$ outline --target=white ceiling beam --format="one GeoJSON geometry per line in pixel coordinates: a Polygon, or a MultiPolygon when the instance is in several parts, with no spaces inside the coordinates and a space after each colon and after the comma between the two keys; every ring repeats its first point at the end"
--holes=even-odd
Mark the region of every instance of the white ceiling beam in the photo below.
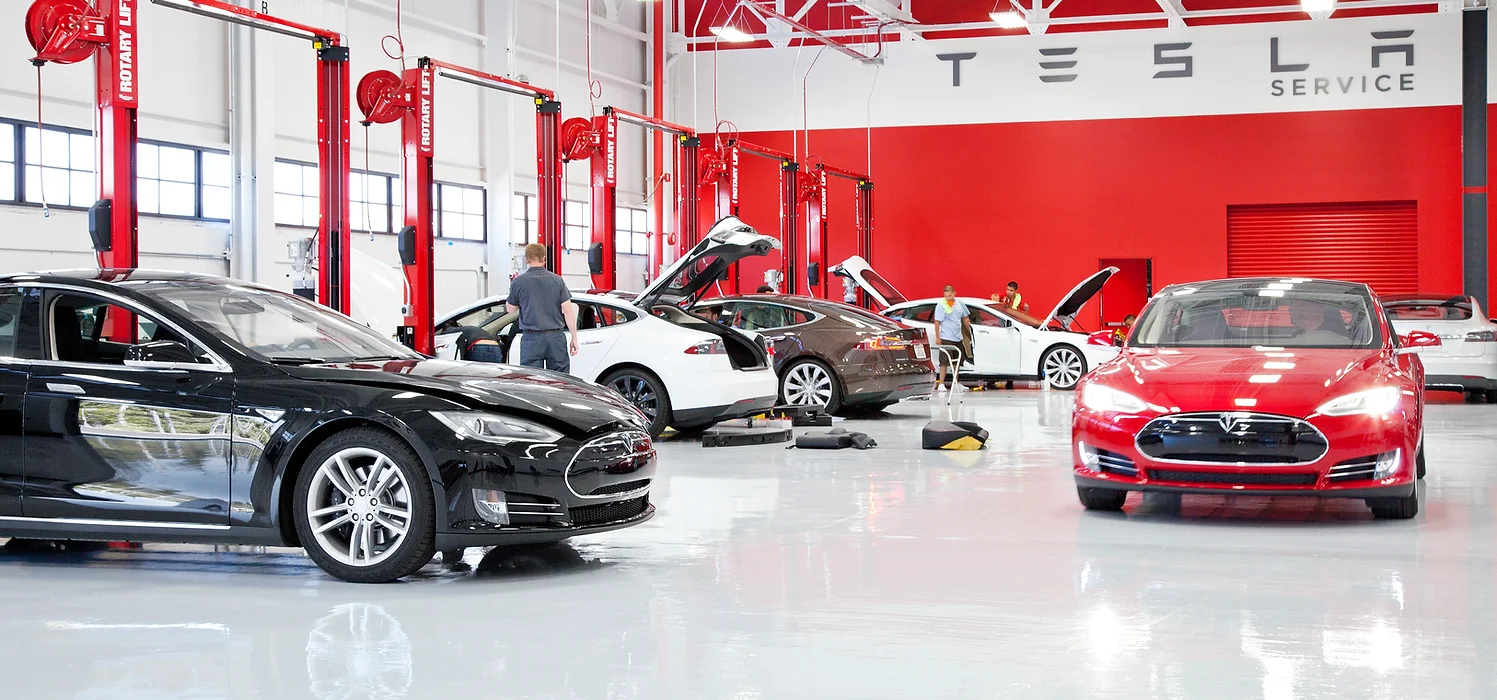
{"type": "Polygon", "coordinates": [[[1168,19],[1169,28],[1181,28],[1186,26],[1183,15],[1186,10],[1183,6],[1182,0],[1157,0],[1158,4],[1168,19]]]}

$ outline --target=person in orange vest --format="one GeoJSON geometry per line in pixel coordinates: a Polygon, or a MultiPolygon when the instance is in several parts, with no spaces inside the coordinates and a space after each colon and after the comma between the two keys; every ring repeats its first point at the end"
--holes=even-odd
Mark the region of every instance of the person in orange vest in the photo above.
{"type": "Polygon", "coordinates": [[[996,294],[991,295],[990,299],[1014,310],[1022,310],[1022,295],[1018,292],[1019,286],[1016,281],[1010,281],[1007,286],[1006,293],[1002,295],[996,294]]]}

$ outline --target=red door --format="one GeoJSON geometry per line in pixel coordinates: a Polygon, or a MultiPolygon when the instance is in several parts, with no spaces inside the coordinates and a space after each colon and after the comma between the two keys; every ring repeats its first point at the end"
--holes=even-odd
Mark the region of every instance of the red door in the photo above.
{"type": "Polygon", "coordinates": [[[1118,272],[1109,279],[1100,292],[1098,305],[1102,329],[1122,327],[1124,317],[1130,314],[1138,314],[1152,294],[1152,258],[1113,258],[1099,260],[1099,269],[1117,266],[1118,272]]]}

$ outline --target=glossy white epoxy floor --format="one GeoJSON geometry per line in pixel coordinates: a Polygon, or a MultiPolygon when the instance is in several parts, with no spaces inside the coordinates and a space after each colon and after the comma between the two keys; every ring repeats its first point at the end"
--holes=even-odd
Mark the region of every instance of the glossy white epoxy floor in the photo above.
{"type": "Polygon", "coordinates": [[[358,587],[328,579],[298,553],[203,552],[190,548],[56,555],[0,553],[0,698],[795,698],[1457,698],[1497,696],[1497,568],[1492,500],[1497,488],[1497,406],[1431,406],[1427,438],[1429,468],[1423,515],[1413,522],[1375,522],[1360,502],[1208,497],[1130,501],[1126,516],[1087,514],[1076,504],[1067,461],[1070,394],[1024,392],[975,394],[966,407],[994,435],[984,453],[921,452],[917,438],[930,404],[906,402],[884,419],[848,422],[881,441],[875,451],[789,452],[781,446],[705,449],[694,443],[665,443],[655,499],[661,514],[645,526],[521,556],[470,555],[476,573],[427,572],[403,584],[358,587]]]}

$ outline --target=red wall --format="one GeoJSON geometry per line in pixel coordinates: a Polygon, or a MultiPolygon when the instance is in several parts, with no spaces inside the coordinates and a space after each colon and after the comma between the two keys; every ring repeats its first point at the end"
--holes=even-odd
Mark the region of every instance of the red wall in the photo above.
{"type": "MultiPolygon", "coordinates": [[[[1105,257],[1153,257],[1156,287],[1226,274],[1226,211],[1229,204],[1401,200],[1418,201],[1420,285],[1438,291],[1460,287],[1460,108],[1450,107],[1059,122],[876,128],[872,133],[872,176],[876,185],[874,265],[908,296],[938,296],[942,284],[955,283],[960,294],[986,296],[1016,278],[1035,312],[1046,311],[1105,257]]],[[[778,183],[771,163],[744,174],[740,187],[743,218],[763,231],[778,232],[778,183]]],[[[864,130],[811,131],[811,152],[830,164],[859,171],[867,167],[864,130]]],[[[832,226],[829,261],[834,264],[855,251],[851,184],[831,192],[832,226]]],[[[743,134],[745,140],[790,150],[790,132],[743,134]]],[[[757,285],[768,262],[742,264],[741,279],[747,290],[757,285]]]]}

